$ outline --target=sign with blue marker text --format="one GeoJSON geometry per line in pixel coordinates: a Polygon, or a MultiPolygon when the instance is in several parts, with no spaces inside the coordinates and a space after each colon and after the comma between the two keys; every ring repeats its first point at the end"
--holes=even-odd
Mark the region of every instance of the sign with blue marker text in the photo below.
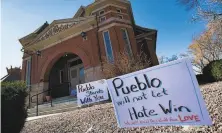
{"type": "Polygon", "coordinates": [[[183,59],[156,66],[135,72],[117,77],[107,80],[109,88],[108,88],[111,96],[115,111],[115,112],[119,127],[130,127],[153,126],[182,125],[211,125],[212,123],[207,110],[203,99],[195,76],[192,67],[191,62],[187,59],[183,59]]]}
{"type": "Polygon", "coordinates": [[[77,85],[77,99],[78,105],[82,105],[89,104],[102,101],[107,100],[108,100],[109,97],[108,96],[107,83],[105,79],[102,79],[102,80],[91,82],[83,84],[81,84],[77,85]]]}

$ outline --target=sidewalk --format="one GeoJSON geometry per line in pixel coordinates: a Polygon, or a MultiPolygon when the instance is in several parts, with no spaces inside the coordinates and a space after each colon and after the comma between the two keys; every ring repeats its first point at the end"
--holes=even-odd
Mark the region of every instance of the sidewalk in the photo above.
{"type": "Polygon", "coordinates": [[[38,119],[46,117],[51,116],[62,114],[63,113],[56,113],[54,114],[44,115],[31,117],[27,117],[26,121],[29,121],[38,119]]]}

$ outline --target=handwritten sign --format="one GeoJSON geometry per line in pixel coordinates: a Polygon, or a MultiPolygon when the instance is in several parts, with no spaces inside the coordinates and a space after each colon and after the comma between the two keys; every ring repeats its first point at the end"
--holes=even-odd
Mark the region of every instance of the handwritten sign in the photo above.
{"type": "Polygon", "coordinates": [[[77,85],[77,97],[78,105],[82,105],[89,104],[102,101],[107,100],[108,100],[109,97],[108,96],[107,84],[106,80],[102,79],[102,80],[91,82],[83,84],[81,84],[77,85]]]}
{"type": "Polygon", "coordinates": [[[152,126],[179,125],[211,125],[211,121],[200,91],[196,78],[193,72],[191,62],[187,59],[183,59],[145,69],[136,72],[113,78],[108,80],[109,91],[114,105],[115,112],[119,127],[129,127],[152,126]]]}

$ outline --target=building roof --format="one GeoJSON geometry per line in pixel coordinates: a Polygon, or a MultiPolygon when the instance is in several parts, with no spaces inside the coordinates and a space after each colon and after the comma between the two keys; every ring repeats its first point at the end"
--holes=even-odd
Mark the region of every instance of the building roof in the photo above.
{"type": "Polygon", "coordinates": [[[83,17],[81,16],[85,11],[85,6],[81,6],[73,17],[74,18],[83,17]]]}
{"type": "Polygon", "coordinates": [[[1,82],[5,82],[16,81],[21,80],[21,69],[18,67],[13,68],[11,67],[10,69],[6,68],[8,73],[8,74],[1,78],[1,82]]]}
{"type": "Polygon", "coordinates": [[[37,34],[38,34],[42,32],[47,26],[49,26],[48,22],[47,21],[32,33],[37,34]]]}
{"type": "Polygon", "coordinates": [[[157,32],[157,30],[155,29],[146,28],[138,25],[135,25],[136,32],[136,36],[141,34],[142,33],[147,32],[145,33],[153,32],[157,32]]]}
{"type": "Polygon", "coordinates": [[[157,30],[156,29],[152,29],[143,27],[136,25],[135,26],[135,31],[136,39],[139,40],[145,38],[155,39],[154,48],[155,52],[156,50],[156,46],[157,34],[157,30]],[[156,37],[153,37],[154,36],[156,37]]]}
{"type": "Polygon", "coordinates": [[[2,78],[1,77],[1,82],[8,82],[21,80],[21,75],[19,74],[9,74],[7,75],[2,78]]]}
{"type": "Polygon", "coordinates": [[[20,40],[19,38],[19,42],[24,46],[27,45],[39,34],[46,28],[49,26],[48,22],[46,21],[45,23],[38,28],[33,32],[27,35],[26,36],[21,38],[20,40]]]}
{"type": "Polygon", "coordinates": [[[1,81],[3,81],[10,75],[9,74],[5,75],[5,76],[1,78],[1,81]]]}

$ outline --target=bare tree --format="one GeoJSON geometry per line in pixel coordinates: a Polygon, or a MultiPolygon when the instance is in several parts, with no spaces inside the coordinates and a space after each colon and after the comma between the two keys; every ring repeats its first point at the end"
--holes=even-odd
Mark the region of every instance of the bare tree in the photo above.
{"type": "Polygon", "coordinates": [[[164,56],[159,56],[158,59],[159,63],[162,64],[166,62],[166,57],[164,56]]]}
{"type": "Polygon", "coordinates": [[[172,55],[171,57],[162,56],[158,57],[158,60],[160,64],[161,64],[173,61],[179,59],[177,58],[181,58],[181,57],[175,54],[176,55],[172,55]]]}
{"type": "Polygon", "coordinates": [[[210,62],[216,60],[222,59],[222,20],[214,20],[216,21],[209,22],[207,26],[207,28],[202,34],[197,37],[194,38],[193,42],[189,47],[189,52],[193,55],[194,65],[201,70],[210,62]]]}
{"type": "Polygon", "coordinates": [[[129,73],[143,69],[150,67],[151,67],[151,64],[150,59],[147,58],[147,55],[141,52],[133,57],[130,55],[125,51],[124,52],[116,53],[115,60],[115,62],[111,62],[105,57],[104,56],[103,67],[103,72],[104,78],[111,78],[117,76],[118,76],[129,73]]]}
{"type": "Polygon", "coordinates": [[[171,57],[161,56],[157,59],[159,59],[159,63],[161,64],[176,60],[178,59],[187,58],[191,59],[193,67],[193,69],[196,73],[200,74],[202,73],[202,69],[204,68],[206,64],[204,62],[203,64],[203,59],[197,60],[196,57],[190,49],[189,51],[186,51],[188,52],[172,55],[171,57]]]}
{"type": "Polygon", "coordinates": [[[183,5],[185,6],[187,10],[194,10],[195,12],[192,18],[192,19],[196,21],[197,20],[205,20],[209,22],[212,21],[217,20],[221,20],[222,18],[222,0],[177,0],[179,4],[183,5]]]}

